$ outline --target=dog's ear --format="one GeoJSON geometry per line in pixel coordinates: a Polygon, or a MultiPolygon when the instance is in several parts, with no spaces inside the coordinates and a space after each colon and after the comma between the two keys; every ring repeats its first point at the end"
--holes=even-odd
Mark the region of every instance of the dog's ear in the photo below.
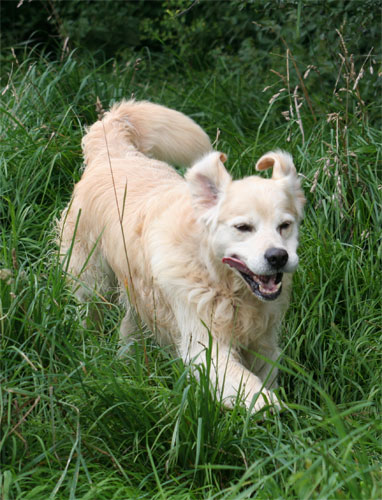
{"type": "Polygon", "coordinates": [[[278,150],[276,151],[267,153],[260,158],[256,164],[256,170],[261,171],[273,167],[272,176],[272,180],[281,180],[287,183],[295,198],[297,211],[300,217],[302,217],[303,209],[306,200],[305,199],[292,157],[289,153],[278,150]]]}
{"type": "Polygon", "coordinates": [[[296,170],[293,161],[292,157],[289,153],[282,151],[275,151],[273,152],[269,152],[264,155],[260,158],[256,164],[256,170],[261,171],[273,167],[272,178],[276,180],[280,179],[284,177],[292,175],[297,176],[296,170]]]}
{"type": "Polygon", "coordinates": [[[195,206],[201,209],[209,209],[216,205],[221,195],[232,180],[223,163],[227,158],[224,153],[214,152],[204,157],[190,168],[185,176],[190,188],[195,206]]]}

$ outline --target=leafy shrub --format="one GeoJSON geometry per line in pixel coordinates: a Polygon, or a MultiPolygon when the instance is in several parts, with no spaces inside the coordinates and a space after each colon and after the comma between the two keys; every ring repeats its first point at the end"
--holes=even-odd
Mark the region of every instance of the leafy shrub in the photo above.
{"type": "Polygon", "coordinates": [[[195,64],[207,64],[215,52],[233,55],[248,48],[248,40],[252,41],[253,56],[273,50],[283,31],[283,36],[294,50],[298,47],[308,57],[320,55],[323,60],[327,56],[326,47],[334,46],[336,41],[335,28],[343,31],[351,50],[356,47],[361,54],[369,50],[369,41],[374,39],[374,46],[378,46],[380,30],[380,3],[376,0],[327,0],[321,3],[305,2],[301,0],[248,1],[234,0],[219,2],[204,0],[163,0],[159,1],[147,0],[126,1],[122,0],[97,1],[93,0],[38,0],[30,2],[21,0],[17,2],[3,2],[1,6],[1,29],[3,46],[23,42],[31,37],[38,41],[56,48],[57,37],[63,41],[67,38],[73,47],[84,47],[92,51],[103,51],[107,57],[118,55],[126,49],[147,47],[152,50],[175,51],[181,58],[195,64]],[[268,29],[260,29],[260,25],[268,29]]]}

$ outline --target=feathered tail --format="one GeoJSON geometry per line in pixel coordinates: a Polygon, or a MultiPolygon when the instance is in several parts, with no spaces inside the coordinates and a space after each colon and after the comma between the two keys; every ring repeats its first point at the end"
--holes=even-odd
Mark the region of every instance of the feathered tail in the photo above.
{"type": "Polygon", "coordinates": [[[98,121],[89,128],[82,141],[82,145],[87,169],[94,163],[99,164],[97,160],[103,161],[106,156],[110,158],[123,158],[133,150],[137,150],[150,157],[176,165],[189,166],[201,157],[213,149],[207,135],[192,119],[177,111],[145,101],[137,101],[131,100],[117,103],[105,115],[103,119],[98,121]]]}

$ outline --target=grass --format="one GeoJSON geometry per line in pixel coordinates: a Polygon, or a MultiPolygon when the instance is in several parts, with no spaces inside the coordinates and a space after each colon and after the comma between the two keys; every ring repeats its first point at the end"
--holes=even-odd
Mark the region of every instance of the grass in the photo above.
{"type": "MultiPolygon", "coordinates": [[[[97,65],[77,59],[74,52],[60,62],[27,50],[15,59],[3,87],[0,122],[1,148],[0,353],[1,372],[0,399],[0,496],[1,500],[26,499],[225,499],[381,499],[381,321],[380,276],[381,240],[381,136],[372,102],[359,109],[359,96],[349,91],[341,102],[333,93],[311,96],[317,118],[313,119],[302,92],[284,91],[272,100],[278,88],[262,92],[265,85],[223,59],[218,69],[196,74],[185,67],[175,76],[143,53],[140,66],[115,64],[97,65]],[[118,324],[124,313],[115,306],[105,305],[105,327],[99,335],[91,325],[83,326],[83,312],[69,292],[58,263],[52,228],[81,173],[80,142],[84,126],[95,120],[97,96],[104,106],[132,94],[177,108],[194,117],[229,156],[228,164],[235,178],[252,173],[255,159],[271,148],[280,147],[293,152],[309,200],[301,233],[301,266],[295,277],[292,303],[281,332],[283,355],[280,367],[280,390],[289,407],[280,414],[269,415],[264,421],[259,415],[249,415],[238,402],[232,411],[225,410],[209,391],[205,373],[201,372],[198,384],[187,368],[148,338],[132,352],[128,363],[117,358],[118,324]],[[288,122],[281,115],[281,111],[295,109],[288,122]],[[295,103],[303,102],[298,120],[295,103]]],[[[376,75],[368,74],[367,86],[372,86],[376,75]]],[[[341,79],[350,82],[344,68],[341,79]]]]}

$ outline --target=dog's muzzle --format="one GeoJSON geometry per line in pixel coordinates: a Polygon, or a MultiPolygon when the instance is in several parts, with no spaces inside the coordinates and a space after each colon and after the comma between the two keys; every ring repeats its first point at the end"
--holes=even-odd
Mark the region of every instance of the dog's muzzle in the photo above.
{"type": "MultiPolygon", "coordinates": [[[[237,270],[241,275],[250,288],[253,293],[262,300],[271,301],[276,299],[280,295],[282,287],[282,282],[283,273],[279,272],[268,275],[258,275],[252,272],[246,265],[246,264],[236,257],[223,257],[222,262],[237,270]]],[[[287,259],[285,261],[286,264],[287,259]]]]}

